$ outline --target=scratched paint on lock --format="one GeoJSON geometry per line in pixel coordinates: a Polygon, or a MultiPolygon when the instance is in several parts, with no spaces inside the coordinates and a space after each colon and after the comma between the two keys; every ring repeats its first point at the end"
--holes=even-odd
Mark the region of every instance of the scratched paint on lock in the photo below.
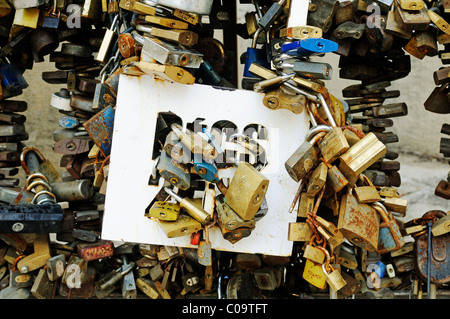
{"type": "MultiPolygon", "coordinates": [[[[120,75],[120,82],[116,106],[108,181],[108,191],[106,195],[101,239],[183,247],[198,248],[190,243],[190,236],[168,238],[160,227],[155,221],[144,216],[145,210],[162,187],[162,179],[157,187],[148,185],[148,179],[155,164],[153,157],[153,149],[158,113],[171,112],[181,118],[183,129],[198,118],[204,118],[203,124],[210,130],[216,122],[227,120],[234,123],[240,133],[250,124],[256,123],[267,128],[269,137],[265,140],[258,140],[266,153],[267,164],[260,172],[271,181],[265,197],[269,208],[267,214],[257,222],[255,228],[250,235],[233,244],[226,240],[218,227],[213,227],[209,234],[212,249],[239,252],[286,256],[291,256],[293,242],[288,240],[289,223],[296,221],[297,215],[287,213],[299,184],[290,178],[283,164],[299,146],[299,141],[303,140],[309,128],[309,121],[305,112],[297,115],[286,109],[270,110],[263,105],[263,94],[244,90],[224,90],[200,84],[186,85],[159,80],[147,75],[141,76],[120,75]]],[[[234,176],[235,168],[226,170],[219,169],[219,178],[234,176]]],[[[194,197],[201,197],[200,191],[194,197]]]]}
{"type": "Polygon", "coordinates": [[[95,115],[85,123],[83,125],[87,131],[89,135],[94,141],[97,146],[101,149],[102,153],[106,156],[110,155],[111,149],[113,130],[114,125],[115,111],[112,106],[109,106],[95,115]]]}

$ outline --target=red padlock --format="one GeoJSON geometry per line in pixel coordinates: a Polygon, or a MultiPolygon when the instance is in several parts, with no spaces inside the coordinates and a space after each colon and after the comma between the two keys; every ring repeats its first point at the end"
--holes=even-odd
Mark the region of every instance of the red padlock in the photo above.
{"type": "Polygon", "coordinates": [[[196,232],[191,234],[191,238],[190,241],[191,245],[198,245],[200,241],[201,236],[201,232],[199,231],[196,232]]]}

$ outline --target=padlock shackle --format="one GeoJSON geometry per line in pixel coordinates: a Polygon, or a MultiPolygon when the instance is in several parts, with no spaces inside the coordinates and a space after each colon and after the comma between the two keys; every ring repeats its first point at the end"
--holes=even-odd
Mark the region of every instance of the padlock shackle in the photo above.
{"type": "Polygon", "coordinates": [[[376,209],[376,210],[380,215],[383,221],[387,223],[390,221],[389,214],[388,210],[386,208],[382,203],[378,202],[374,202],[372,205],[372,207],[376,209]]]}
{"type": "Polygon", "coordinates": [[[263,30],[262,28],[258,28],[255,32],[252,40],[251,47],[253,49],[255,49],[257,44],[257,40],[260,34],[263,30]]]}
{"type": "Polygon", "coordinates": [[[322,135],[324,135],[332,130],[332,127],[327,125],[318,125],[313,127],[306,133],[305,140],[306,141],[312,143],[310,144],[314,144],[318,141],[315,140],[319,134],[320,133],[326,133],[322,135]]]}
{"type": "Polygon", "coordinates": [[[33,147],[25,147],[20,155],[20,157],[21,165],[27,175],[31,175],[33,173],[39,172],[39,167],[41,162],[42,163],[46,160],[45,158],[39,150],[33,147]]]}

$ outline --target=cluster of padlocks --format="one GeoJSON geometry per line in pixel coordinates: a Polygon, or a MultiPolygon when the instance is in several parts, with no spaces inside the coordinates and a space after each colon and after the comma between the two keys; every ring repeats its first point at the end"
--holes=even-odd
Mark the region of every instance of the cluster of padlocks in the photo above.
{"type": "MultiPolygon", "coordinates": [[[[407,203],[396,190],[401,185],[398,156],[387,144],[398,142],[398,137],[385,129],[393,126],[392,118],[408,114],[406,103],[386,103],[386,99],[400,97],[399,90],[388,90],[392,82],[406,77],[410,71],[410,57],[437,56],[437,42],[446,45],[450,26],[445,20],[450,11],[446,2],[422,0],[312,0],[186,1],[164,0],[0,0],[1,37],[0,162],[0,249],[0,298],[143,298],[160,299],[183,298],[255,299],[274,298],[421,298],[424,290],[431,299],[448,289],[450,274],[446,255],[450,246],[448,212],[430,209],[423,216],[404,223],[394,217],[407,217],[407,203]],[[294,139],[297,148],[281,167],[299,185],[287,214],[297,214],[296,222],[285,224],[293,248],[291,257],[214,250],[208,234],[214,226],[231,245],[247,239],[260,220],[271,215],[265,197],[271,190],[269,180],[264,174],[265,150],[251,135],[255,132],[263,137],[265,128],[251,126],[246,134],[236,133],[227,123],[209,130],[198,122],[184,128],[179,118],[171,113],[158,113],[154,146],[157,161],[147,184],[162,186],[141,217],[156,221],[167,238],[189,236],[192,248],[144,243],[117,243],[101,237],[120,75],[150,76],[161,81],[238,88],[236,37],[251,41],[251,47],[239,58],[244,67],[241,88],[263,94],[262,105],[245,106],[308,115],[311,126],[302,143],[294,139]],[[50,106],[62,113],[53,136],[53,150],[61,156],[59,171],[32,145],[26,146],[25,116],[18,114],[27,110],[27,102],[10,100],[28,86],[22,74],[47,56],[57,70],[42,73],[42,80],[61,87],[49,97],[50,106]],[[332,66],[319,60],[326,53],[339,54],[339,78],[361,81],[344,89],[341,101],[325,88],[333,76],[332,66]],[[245,14],[245,23],[236,23],[236,11],[239,3],[253,8],[245,14]],[[26,184],[18,188],[19,178],[6,178],[17,174],[21,165],[26,175],[26,184]],[[219,170],[235,168],[233,176],[219,179],[219,170]],[[223,44],[214,37],[214,30],[223,30],[223,44]],[[193,198],[196,191],[204,192],[203,199],[193,198]]],[[[447,93],[448,71],[444,68],[434,73],[436,85],[441,85],[425,104],[427,110],[449,114],[447,93]]],[[[448,199],[448,182],[438,187],[440,196],[448,199]]],[[[441,154],[448,156],[448,139],[441,139],[441,154]]],[[[441,131],[448,135],[448,124],[441,131]]]]}

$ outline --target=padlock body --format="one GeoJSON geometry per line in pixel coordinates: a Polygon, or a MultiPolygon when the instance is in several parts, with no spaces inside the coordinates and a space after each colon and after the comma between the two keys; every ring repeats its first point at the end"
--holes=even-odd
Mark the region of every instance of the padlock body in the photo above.
{"type": "Polygon", "coordinates": [[[348,193],[342,196],[338,224],[338,228],[347,239],[355,245],[369,251],[375,251],[378,245],[379,225],[379,215],[375,209],[367,204],[359,203],[354,195],[348,193]]]}

